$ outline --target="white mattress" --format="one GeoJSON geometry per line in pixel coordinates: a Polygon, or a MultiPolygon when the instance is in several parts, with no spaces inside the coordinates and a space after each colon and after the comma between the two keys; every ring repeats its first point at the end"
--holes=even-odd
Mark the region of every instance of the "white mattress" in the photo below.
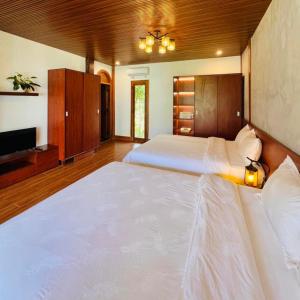
{"type": "Polygon", "coordinates": [[[137,164],[179,171],[194,174],[219,174],[230,178],[237,183],[243,181],[244,175],[244,161],[240,155],[238,149],[236,142],[231,141],[227,141],[221,138],[210,137],[210,138],[189,137],[172,135],[158,135],[158,136],[136,148],[127,154],[123,161],[129,163],[137,164]]]}
{"type": "Polygon", "coordinates": [[[300,300],[300,278],[298,278],[295,270],[291,270],[286,267],[284,257],[279,242],[265,213],[260,190],[255,189],[243,186],[240,186],[240,193],[243,205],[245,216],[253,247],[258,268],[266,299],[277,300],[300,300]]]}
{"type": "Polygon", "coordinates": [[[235,185],[216,176],[205,175],[200,177],[119,163],[112,163],[70,186],[20,215],[0,225],[0,298],[6,300],[59,299],[144,300],[152,299],[169,300],[229,300],[236,299],[251,300],[264,298],[244,217],[240,204],[238,189],[235,185]]]}

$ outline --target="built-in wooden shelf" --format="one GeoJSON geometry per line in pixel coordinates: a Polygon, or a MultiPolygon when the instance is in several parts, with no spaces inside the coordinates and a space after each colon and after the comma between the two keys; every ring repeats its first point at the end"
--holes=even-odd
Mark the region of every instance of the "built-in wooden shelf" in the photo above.
{"type": "Polygon", "coordinates": [[[176,135],[181,135],[190,136],[194,136],[194,130],[193,130],[189,132],[181,132],[180,129],[177,129],[173,131],[173,134],[176,135]]]}
{"type": "Polygon", "coordinates": [[[1,91],[3,92],[0,91],[0,95],[4,95],[17,96],[39,96],[39,93],[35,93],[31,92],[33,93],[17,92],[7,92],[3,91],[5,92],[1,91]]]}
{"type": "Polygon", "coordinates": [[[189,113],[194,115],[195,107],[195,78],[191,76],[187,77],[183,76],[175,76],[173,79],[173,134],[178,135],[183,135],[194,136],[194,118],[180,118],[181,112],[189,113]],[[179,128],[186,127],[191,129],[191,131],[186,133],[187,132],[181,132],[179,128]]]}

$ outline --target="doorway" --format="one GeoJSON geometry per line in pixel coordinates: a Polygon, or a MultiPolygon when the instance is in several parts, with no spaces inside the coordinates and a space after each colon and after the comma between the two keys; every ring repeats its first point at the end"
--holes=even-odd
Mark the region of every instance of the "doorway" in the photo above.
{"type": "Polygon", "coordinates": [[[132,81],[131,84],[131,137],[134,141],[139,142],[143,142],[148,140],[148,136],[149,102],[149,80],[140,80],[138,81],[132,81]]]}
{"type": "Polygon", "coordinates": [[[100,78],[99,86],[100,85],[99,89],[100,95],[100,117],[99,122],[100,132],[99,137],[101,142],[105,142],[112,138],[114,131],[114,109],[113,86],[113,82],[109,73],[105,70],[101,70],[97,73],[100,78]]]}
{"type": "Polygon", "coordinates": [[[111,121],[111,108],[110,89],[110,85],[106,84],[102,84],[100,85],[101,89],[101,106],[100,104],[101,110],[100,124],[101,132],[101,141],[105,141],[111,138],[111,125],[110,127],[111,121]]]}

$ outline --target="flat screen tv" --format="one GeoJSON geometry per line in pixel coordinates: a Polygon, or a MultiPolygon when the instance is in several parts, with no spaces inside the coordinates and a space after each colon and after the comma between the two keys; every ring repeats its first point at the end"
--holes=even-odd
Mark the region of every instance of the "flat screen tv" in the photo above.
{"type": "Polygon", "coordinates": [[[4,155],[13,153],[19,151],[30,149],[36,147],[36,128],[26,128],[28,129],[14,130],[15,131],[1,132],[0,135],[0,155],[4,155]]]}

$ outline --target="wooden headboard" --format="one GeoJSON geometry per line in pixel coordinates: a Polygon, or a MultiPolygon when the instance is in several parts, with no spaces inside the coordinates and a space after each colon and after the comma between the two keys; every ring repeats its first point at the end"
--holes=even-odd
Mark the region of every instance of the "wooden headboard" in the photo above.
{"type": "Polygon", "coordinates": [[[291,157],[298,168],[300,173],[300,156],[279,142],[268,134],[263,131],[252,124],[248,125],[255,130],[256,135],[262,142],[263,147],[262,148],[262,162],[268,165],[270,169],[270,175],[274,172],[283,161],[286,157],[288,155],[291,157]]]}

